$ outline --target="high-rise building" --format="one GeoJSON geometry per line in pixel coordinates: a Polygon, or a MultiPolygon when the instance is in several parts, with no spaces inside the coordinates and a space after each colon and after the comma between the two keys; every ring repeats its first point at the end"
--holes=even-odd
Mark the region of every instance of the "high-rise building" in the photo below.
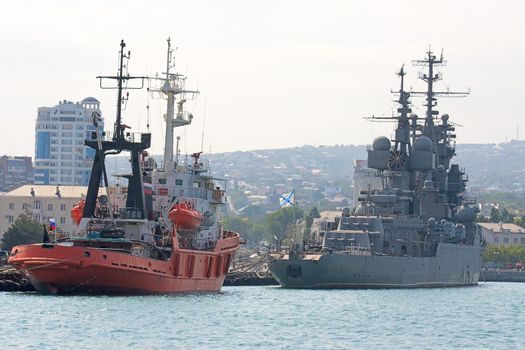
{"type": "Polygon", "coordinates": [[[52,107],[39,107],[36,124],[34,178],[34,184],[71,185],[88,185],[90,173],[95,151],[85,146],[84,141],[88,133],[95,130],[92,113],[96,112],[101,116],[100,102],[92,97],[88,97],[79,102],[75,103],[65,100],[52,107]]]}
{"type": "Polygon", "coordinates": [[[12,157],[4,155],[0,157],[0,192],[5,192],[13,190],[23,185],[33,183],[33,166],[31,157],[19,156],[12,157]]]}

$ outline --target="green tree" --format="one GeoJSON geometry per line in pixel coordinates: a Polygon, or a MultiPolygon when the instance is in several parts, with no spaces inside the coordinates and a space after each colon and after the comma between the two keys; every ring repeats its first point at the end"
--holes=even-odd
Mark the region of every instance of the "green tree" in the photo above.
{"type": "Polygon", "coordinates": [[[240,215],[248,217],[251,221],[259,222],[259,223],[264,221],[266,215],[266,211],[262,206],[258,205],[247,205],[240,213],[240,215]]]}
{"type": "Polygon", "coordinates": [[[233,231],[238,233],[242,236],[245,237],[248,231],[248,218],[240,216],[228,216],[223,219],[223,224],[225,229],[233,231]]]}
{"type": "Polygon", "coordinates": [[[313,223],[314,218],[319,218],[320,216],[319,210],[315,206],[311,208],[309,212],[305,218],[305,234],[309,234],[310,231],[313,223]]]}
{"type": "Polygon", "coordinates": [[[484,262],[493,262],[501,264],[505,264],[509,263],[514,264],[518,262],[525,262],[525,246],[517,246],[495,245],[488,245],[484,251],[483,258],[484,262]]]}
{"type": "Polygon", "coordinates": [[[249,204],[248,199],[244,191],[240,190],[230,190],[228,193],[229,200],[230,200],[234,207],[238,209],[246,206],[249,204]]]}
{"type": "Polygon", "coordinates": [[[273,240],[271,235],[266,226],[266,225],[258,223],[254,223],[251,227],[250,231],[251,235],[252,241],[255,245],[259,243],[260,241],[265,239],[270,241],[273,240]]]}
{"type": "Polygon", "coordinates": [[[36,243],[42,241],[43,233],[43,228],[41,224],[34,222],[29,214],[23,213],[17,218],[13,224],[4,234],[2,240],[2,250],[11,250],[11,248],[17,245],[26,244],[36,243]]]}
{"type": "Polygon", "coordinates": [[[501,212],[501,221],[505,223],[512,223],[514,220],[514,215],[505,208],[503,208],[503,210],[501,212]]]}
{"type": "Polygon", "coordinates": [[[223,224],[225,229],[233,231],[239,233],[246,241],[247,245],[252,246],[256,246],[261,240],[266,239],[271,240],[273,235],[270,235],[266,225],[267,224],[255,222],[253,218],[244,216],[228,216],[223,219],[223,224]]]}
{"type": "Polygon", "coordinates": [[[476,222],[484,223],[488,222],[488,219],[484,216],[481,214],[477,214],[475,221],[476,222]]]}
{"type": "Polygon", "coordinates": [[[288,231],[288,226],[294,223],[294,218],[296,221],[303,218],[304,214],[303,210],[296,206],[291,207],[281,208],[280,209],[267,215],[266,220],[267,227],[273,237],[274,234],[280,242],[285,238],[288,231]]]}
{"type": "Polygon", "coordinates": [[[493,223],[498,223],[502,221],[501,215],[498,209],[496,208],[492,208],[490,215],[489,221],[493,223]]]}

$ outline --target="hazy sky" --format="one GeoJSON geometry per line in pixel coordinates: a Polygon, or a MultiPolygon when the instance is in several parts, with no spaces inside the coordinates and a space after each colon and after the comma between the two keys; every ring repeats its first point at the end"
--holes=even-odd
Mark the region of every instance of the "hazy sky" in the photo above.
{"type": "MultiPolygon", "coordinates": [[[[437,53],[443,48],[448,64],[444,69],[443,89],[459,90],[472,89],[469,98],[440,100],[438,111],[449,113],[453,121],[465,126],[458,129],[458,143],[499,142],[516,137],[516,126],[520,123],[525,137],[525,119],[522,104],[525,87],[524,5],[522,1],[269,1],[232,0],[228,1],[0,1],[0,63],[2,119],[0,154],[34,156],[34,126],[38,106],[53,106],[63,99],[78,101],[90,95],[100,100],[107,126],[114,122],[115,91],[99,89],[95,76],[115,74],[120,40],[124,38],[131,53],[130,74],[151,75],[164,69],[167,36],[179,48],[176,54],[177,70],[188,75],[188,86],[201,90],[200,98],[190,108],[195,116],[193,125],[186,130],[182,150],[199,151],[205,114],[204,150],[215,152],[288,147],[304,145],[366,144],[379,134],[391,135],[393,125],[366,122],[363,116],[389,114],[395,105],[389,92],[399,86],[394,72],[405,62],[408,68],[407,84],[419,90],[423,87],[409,61],[423,57],[430,44],[437,53]]],[[[130,101],[124,114],[124,123],[145,131],[147,98],[146,91],[130,91],[130,101]]],[[[166,102],[149,99],[154,153],[161,153],[164,134],[161,117],[166,102]]],[[[415,112],[423,115],[422,99],[414,99],[415,112]]]]}

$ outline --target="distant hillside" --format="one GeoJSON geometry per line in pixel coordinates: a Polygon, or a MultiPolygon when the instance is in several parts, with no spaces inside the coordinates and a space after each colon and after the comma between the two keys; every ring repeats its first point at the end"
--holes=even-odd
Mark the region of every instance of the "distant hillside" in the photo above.
{"type": "MultiPolygon", "coordinates": [[[[366,146],[342,145],[335,146],[306,146],[284,149],[228,152],[208,155],[204,154],[203,158],[210,160],[211,167],[214,175],[221,178],[235,179],[246,182],[258,187],[285,184],[293,177],[302,179],[306,181],[315,181],[319,178],[338,181],[351,178],[353,171],[353,164],[355,159],[366,159],[366,146]]],[[[525,141],[514,141],[503,144],[458,144],[456,151],[457,155],[452,162],[457,163],[468,173],[470,187],[486,190],[525,192],[525,141]]],[[[108,161],[108,174],[125,172],[129,167],[129,163],[124,157],[115,157],[108,161]]],[[[160,162],[161,156],[154,157],[160,162]]]]}
{"type": "Polygon", "coordinates": [[[457,156],[455,159],[458,164],[465,169],[469,177],[469,185],[472,187],[479,187],[480,190],[513,191],[525,193],[525,141],[511,141],[513,142],[498,144],[468,144],[458,145],[456,150],[457,156]]]}

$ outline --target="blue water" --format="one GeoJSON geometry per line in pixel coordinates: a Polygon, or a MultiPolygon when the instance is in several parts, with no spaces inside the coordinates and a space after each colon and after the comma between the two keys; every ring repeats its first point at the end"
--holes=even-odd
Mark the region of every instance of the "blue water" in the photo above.
{"type": "Polygon", "coordinates": [[[452,349],[525,349],[525,284],[514,283],[483,283],[476,287],[443,289],[381,290],[288,290],[277,287],[224,287],[220,294],[196,295],[120,297],[98,296],[46,296],[33,293],[0,293],[0,348],[57,349],[144,349],[247,348],[368,349],[452,349]]]}

